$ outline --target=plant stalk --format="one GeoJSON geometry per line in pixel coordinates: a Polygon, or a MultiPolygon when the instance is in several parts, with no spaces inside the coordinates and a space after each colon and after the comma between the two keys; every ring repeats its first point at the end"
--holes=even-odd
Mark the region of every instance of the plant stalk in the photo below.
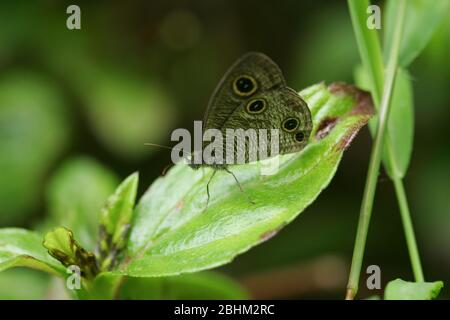
{"type": "Polygon", "coordinates": [[[421,264],[418,250],[415,237],[411,218],[409,213],[409,209],[405,191],[403,184],[400,178],[394,177],[393,181],[399,204],[401,216],[407,244],[412,267],[414,276],[416,282],[425,282],[421,264]]]}
{"type": "MultiPolygon", "coordinates": [[[[398,56],[405,12],[406,5],[405,0],[400,0],[400,13],[395,25],[394,32],[393,42],[386,71],[386,78],[384,84],[382,97],[379,112],[379,120],[377,126],[374,143],[371,153],[368,171],[357,230],[354,250],[351,267],[349,281],[347,287],[347,292],[346,299],[353,299],[357,292],[364,253],[368,230],[371,216],[377,181],[381,163],[381,158],[390,108],[390,103],[398,65],[398,56]]],[[[349,0],[349,5],[354,23],[357,17],[361,16],[354,11],[365,1],[359,1],[349,0]]],[[[364,32],[359,28],[355,28],[357,34],[364,32]]],[[[375,82],[372,87],[376,87],[375,82]]]]}

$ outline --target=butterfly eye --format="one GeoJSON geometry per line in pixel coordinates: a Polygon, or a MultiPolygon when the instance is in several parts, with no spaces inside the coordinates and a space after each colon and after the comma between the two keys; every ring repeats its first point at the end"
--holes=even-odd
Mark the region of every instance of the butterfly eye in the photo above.
{"type": "Polygon", "coordinates": [[[253,94],[257,89],[257,84],[255,79],[249,76],[246,75],[237,77],[233,83],[233,90],[237,95],[242,96],[249,96],[253,94]]]}
{"type": "Polygon", "coordinates": [[[261,99],[253,99],[255,100],[251,100],[246,106],[246,109],[247,113],[252,114],[258,114],[263,112],[266,108],[266,104],[265,100],[261,99]]]}
{"type": "Polygon", "coordinates": [[[304,133],[302,132],[297,132],[295,135],[295,140],[298,142],[303,142],[303,141],[305,137],[304,133]]]}
{"type": "Polygon", "coordinates": [[[284,130],[287,132],[292,132],[296,130],[297,128],[299,123],[297,119],[295,118],[288,118],[283,121],[282,126],[283,130],[284,130]]]}

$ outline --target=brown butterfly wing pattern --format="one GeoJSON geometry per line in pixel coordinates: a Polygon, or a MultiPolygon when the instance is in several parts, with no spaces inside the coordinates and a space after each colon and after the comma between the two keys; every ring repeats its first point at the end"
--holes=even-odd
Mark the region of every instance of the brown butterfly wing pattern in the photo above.
{"type": "Polygon", "coordinates": [[[285,86],[285,81],[280,69],[271,59],[262,53],[251,52],[244,55],[233,64],[229,69],[217,86],[210,99],[204,118],[203,126],[205,130],[212,128],[218,129],[222,128],[224,124],[229,117],[241,104],[249,95],[236,95],[233,90],[235,80],[242,76],[246,76],[250,77],[258,82],[258,86],[255,91],[251,95],[285,86]]]}
{"type": "MultiPolygon", "coordinates": [[[[279,153],[283,154],[296,152],[302,149],[306,144],[312,129],[311,114],[305,101],[293,90],[287,87],[280,69],[270,58],[260,53],[248,53],[236,62],[225,75],[212,96],[204,122],[204,130],[214,128],[222,131],[223,137],[226,138],[226,129],[255,129],[258,134],[260,129],[266,129],[270,139],[270,129],[279,129],[279,153]]],[[[245,144],[234,142],[233,149],[228,150],[225,140],[224,145],[225,152],[245,152],[246,158],[245,162],[249,162],[248,153],[250,144],[256,142],[246,139],[245,144]]],[[[258,153],[258,160],[266,158],[258,153]]],[[[270,155],[270,141],[267,146],[270,155]]]]}
{"type": "MultiPolygon", "coordinates": [[[[279,154],[285,154],[300,151],[307,143],[312,127],[311,115],[306,104],[296,92],[288,87],[285,87],[280,89],[268,91],[263,94],[254,96],[249,101],[245,102],[232,114],[224,125],[225,130],[222,131],[224,135],[227,128],[257,129],[256,132],[259,133],[259,129],[267,129],[267,133],[270,138],[270,129],[278,129],[279,135],[279,154]],[[261,113],[249,113],[248,110],[251,105],[259,102],[267,105],[261,113]]],[[[235,150],[249,150],[250,141],[246,140],[246,144],[234,145],[235,150]]],[[[267,156],[258,154],[258,160],[266,158],[270,153],[270,139],[267,145],[267,156]]],[[[233,152],[227,149],[226,152],[233,152]]]]}

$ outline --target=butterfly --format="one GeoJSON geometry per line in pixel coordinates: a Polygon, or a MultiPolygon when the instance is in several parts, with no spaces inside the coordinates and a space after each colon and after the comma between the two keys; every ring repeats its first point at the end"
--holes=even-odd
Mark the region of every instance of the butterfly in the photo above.
{"type": "MultiPolygon", "coordinates": [[[[244,55],[233,64],[225,74],[217,86],[211,97],[203,119],[203,132],[209,129],[215,129],[220,131],[225,137],[227,129],[254,129],[259,133],[258,129],[279,129],[278,146],[279,154],[295,153],[303,149],[307,144],[312,128],[311,114],[307,104],[296,91],[288,87],[280,69],[269,57],[262,53],[251,52],[244,55]]],[[[196,169],[203,167],[212,167],[214,170],[207,184],[207,193],[209,202],[209,184],[217,170],[224,170],[233,176],[242,192],[243,190],[235,175],[229,169],[229,163],[203,163],[199,164],[191,163],[191,168],[196,169]]],[[[244,151],[246,155],[244,162],[251,162],[248,151],[251,141],[247,139],[241,145],[229,144],[235,148],[230,149],[225,140],[223,143],[224,153],[234,153],[238,150],[244,151]]],[[[265,157],[259,157],[255,160],[261,160],[265,157]]],[[[203,149],[208,145],[204,142],[203,149]]]]}

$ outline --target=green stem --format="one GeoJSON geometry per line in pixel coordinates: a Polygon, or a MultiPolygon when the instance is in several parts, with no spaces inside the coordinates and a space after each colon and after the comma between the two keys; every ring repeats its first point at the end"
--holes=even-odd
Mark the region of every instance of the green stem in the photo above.
{"type": "Polygon", "coordinates": [[[411,262],[415,280],[417,282],[423,282],[424,278],[421,264],[417,246],[415,237],[411,218],[409,213],[409,209],[405,191],[403,184],[400,178],[394,177],[393,181],[399,204],[400,208],[401,216],[405,234],[407,244],[411,262]]]}
{"type": "Polygon", "coordinates": [[[370,75],[371,81],[372,95],[376,106],[379,106],[382,93],[384,72],[383,60],[381,52],[380,45],[376,29],[371,29],[367,28],[366,23],[367,16],[366,11],[370,4],[368,0],[348,0],[348,4],[351,16],[352,23],[358,47],[363,65],[370,75]]]}
{"type": "MultiPolygon", "coordinates": [[[[381,158],[390,107],[390,103],[397,70],[398,56],[405,12],[405,0],[401,0],[399,14],[394,31],[393,42],[386,71],[386,75],[379,113],[379,119],[371,154],[363,198],[360,211],[360,216],[358,224],[354,250],[347,291],[346,299],[353,299],[357,291],[364,253],[368,230],[371,216],[377,181],[381,163],[381,158]]],[[[364,5],[363,1],[349,0],[349,4],[354,23],[357,18],[361,19],[361,15],[357,12],[359,6],[364,5]]],[[[364,23],[362,28],[354,28],[360,31],[355,31],[358,39],[358,34],[363,34],[365,25],[364,23]]],[[[357,24],[361,27],[361,21],[357,24]]],[[[373,87],[376,88],[375,81],[373,87]]]]}

